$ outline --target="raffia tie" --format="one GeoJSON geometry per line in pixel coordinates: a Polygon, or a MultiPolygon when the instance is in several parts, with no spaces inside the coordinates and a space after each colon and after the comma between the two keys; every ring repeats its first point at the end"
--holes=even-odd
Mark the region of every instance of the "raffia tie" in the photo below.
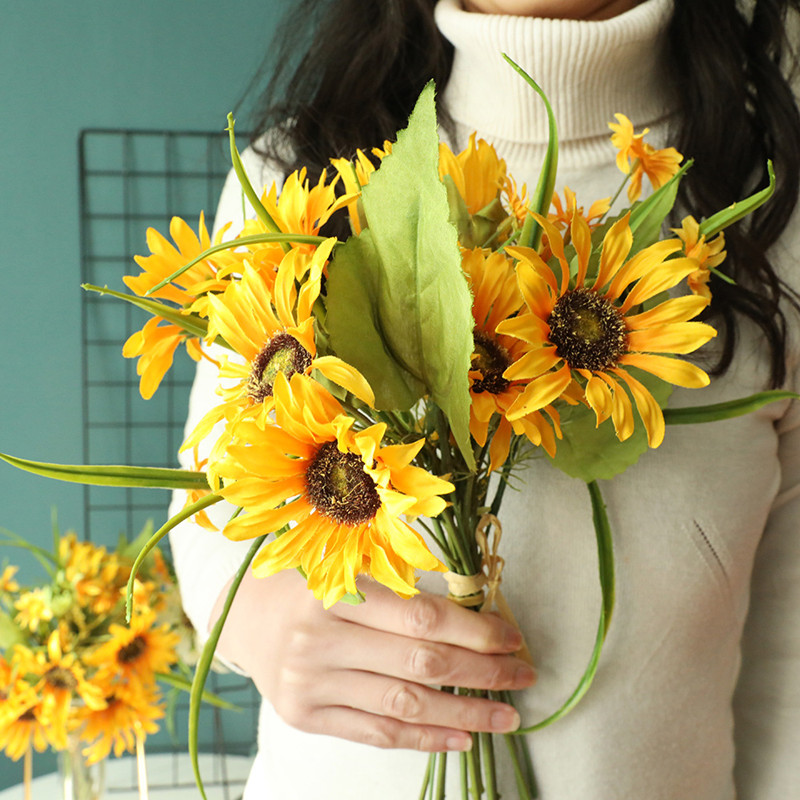
{"type": "MultiPolygon", "coordinates": [[[[476,538],[482,557],[480,571],[474,575],[466,576],[451,572],[443,573],[448,585],[448,598],[464,607],[475,607],[480,605],[480,612],[488,612],[496,609],[499,616],[519,630],[519,626],[510,607],[500,589],[505,560],[498,554],[502,533],[502,526],[495,515],[486,512],[481,518],[476,529],[476,538]],[[487,530],[491,527],[494,533],[490,542],[487,530]]],[[[532,658],[524,639],[517,656],[532,664],[532,658]]]]}

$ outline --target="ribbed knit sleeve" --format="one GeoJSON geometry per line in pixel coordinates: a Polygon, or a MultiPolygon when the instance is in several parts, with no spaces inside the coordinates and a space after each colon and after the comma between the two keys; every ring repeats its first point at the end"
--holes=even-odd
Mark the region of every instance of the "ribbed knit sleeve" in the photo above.
{"type": "MultiPolygon", "coordinates": [[[[797,796],[800,785],[800,623],[800,399],[787,403],[786,413],[777,423],[778,455],[781,466],[781,484],[757,552],[752,579],[750,607],[743,637],[741,674],[735,698],[736,782],[739,800],[780,800],[797,796]]],[[[800,268],[797,257],[800,247],[800,215],[796,214],[786,242],[779,245],[777,256],[787,268],[785,277],[796,290],[800,287],[800,268]]],[[[794,351],[791,376],[786,388],[800,393],[800,321],[797,313],[790,311],[794,351]]]]}
{"type": "MultiPolygon", "coordinates": [[[[211,613],[218,598],[226,585],[235,574],[251,545],[250,541],[236,542],[229,540],[220,532],[208,531],[188,519],[170,532],[170,542],[185,610],[202,639],[207,638],[211,613]]],[[[190,396],[185,433],[191,432],[206,412],[220,400],[215,392],[217,383],[217,368],[209,361],[203,358],[198,364],[190,396]]],[[[243,209],[242,194],[236,175],[231,171],[221,194],[215,219],[215,232],[231,221],[231,226],[226,235],[229,239],[238,234],[243,223],[243,209]]],[[[244,166],[257,190],[276,177],[265,172],[263,162],[249,149],[242,154],[244,166]]],[[[209,508],[208,515],[216,526],[222,528],[235,510],[231,505],[223,501],[209,508]]],[[[185,502],[185,492],[175,491],[169,514],[174,514],[182,508],[185,502]]],[[[188,469],[194,468],[193,453],[185,452],[180,455],[181,465],[188,469]]],[[[201,459],[206,455],[209,448],[209,437],[198,450],[201,459]]]]}

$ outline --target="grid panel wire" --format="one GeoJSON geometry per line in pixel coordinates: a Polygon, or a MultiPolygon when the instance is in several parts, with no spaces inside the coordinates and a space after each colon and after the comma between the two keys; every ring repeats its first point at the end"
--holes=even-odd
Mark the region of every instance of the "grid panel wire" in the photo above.
{"type": "MultiPolygon", "coordinates": [[[[132,256],[148,254],[146,229],[151,226],[168,238],[171,217],[180,216],[196,231],[201,207],[212,213],[205,220],[210,231],[213,225],[213,211],[229,166],[225,133],[216,132],[86,129],[79,137],[81,229],[81,282],[127,292],[121,276],[140,272],[132,256]]],[[[141,328],[149,315],[127,303],[86,291],[82,298],[84,463],[176,467],[195,364],[179,347],[172,367],[151,400],[141,399],[135,360],[122,358],[121,347],[130,334],[141,328]]],[[[244,709],[239,713],[204,706],[201,715],[201,749],[219,755],[207,784],[221,800],[231,800],[241,794],[242,776],[229,776],[224,754],[252,754],[256,737],[258,699],[251,682],[237,676],[210,674],[208,688],[244,709]]],[[[151,520],[157,527],[166,519],[169,495],[168,491],[86,486],[84,493],[85,539],[113,545],[121,531],[133,537],[151,520]]],[[[184,692],[175,705],[175,736],[167,736],[165,730],[148,740],[148,752],[186,753],[188,698],[184,692]]],[[[178,768],[177,759],[173,771],[173,786],[193,785],[192,774],[178,768]]]]}

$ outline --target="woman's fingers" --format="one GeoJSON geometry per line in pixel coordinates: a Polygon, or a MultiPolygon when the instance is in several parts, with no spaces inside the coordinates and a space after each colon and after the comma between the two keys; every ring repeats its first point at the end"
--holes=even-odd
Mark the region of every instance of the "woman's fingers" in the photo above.
{"type": "Polygon", "coordinates": [[[472,736],[462,731],[439,726],[408,724],[389,717],[382,716],[347,707],[328,707],[316,708],[295,727],[313,733],[322,733],[381,748],[397,748],[436,752],[469,750],[472,745],[472,736]]]}
{"type": "Polygon", "coordinates": [[[403,599],[384,587],[371,582],[365,588],[367,600],[356,607],[341,603],[333,606],[329,611],[341,618],[361,625],[415,639],[451,644],[481,653],[509,653],[518,650],[522,642],[521,634],[516,628],[493,614],[480,614],[461,607],[446,598],[422,592],[409,599],[403,599]]]}
{"type": "Polygon", "coordinates": [[[378,630],[343,621],[327,638],[327,662],[333,666],[391,676],[418,684],[453,686],[477,689],[508,690],[530,687],[535,681],[535,672],[529,664],[509,654],[483,653],[454,645],[414,638],[378,630]]]}
{"type": "Polygon", "coordinates": [[[352,707],[368,713],[391,718],[416,726],[433,726],[454,730],[505,733],[518,729],[520,722],[519,714],[509,705],[489,699],[464,696],[438,690],[410,682],[372,673],[347,670],[330,676],[317,687],[321,699],[333,691],[339,699],[331,704],[352,707]]]}

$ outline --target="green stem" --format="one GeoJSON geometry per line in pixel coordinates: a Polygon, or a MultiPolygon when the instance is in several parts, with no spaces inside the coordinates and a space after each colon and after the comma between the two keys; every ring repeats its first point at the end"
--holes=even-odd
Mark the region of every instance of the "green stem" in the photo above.
{"type": "Polygon", "coordinates": [[[435,800],[445,800],[445,789],[447,758],[447,752],[445,751],[437,754],[438,767],[436,785],[434,796],[435,800]]]}
{"type": "Polygon", "coordinates": [[[423,779],[423,784],[419,796],[419,800],[425,800],[427,795],[429,786],[431,783],[433,766],[435,754],[431,753],[428,758],[428,761],[425,773],[423,779]]]}
{"type": "Polygon", "coordinates": [[[236,574],[227,595],[221,614],[213,627],[196,667],[190,695],[190,702],[188,728],[188,747],[192,766],[197,786],[203,799],[207,800],[199,768],[199,756],[198,743],[200,706],[206,680],[222,630],[241,582],[258,550],[269,535],[265,534],[257,538],[251,546],[236,574]]]}
{"type": "Polygon", "coordinates": [[[157,531],[151,537],[139,552],[132,566],[127,584],[126,597],[126,621],[130,623],[135,578],[142,563],[147,556],[168,533],[180,523],[188,518],[223,499],[221,495],[212,493],[201,498],[194,503],[186,506],[178,513],[172,517],[157,531]]]}
{"type": "Polygon", "coordinates": [[[481,732],[479,736],[484,767],[485,782],[485,786],[487,793],[487,800],[499,800],[497,784],[494,748],[492,734],[481,732]]]}
{"type": "Polygon", "coordinates": [[[529,733],[543,728],[563,717],[577,705],[590,687],[596,673],[603,645],[611,622],[615,599],[615,585],[613,547],[610,527],[601,493],[596,481],[587,484],[591,499],[598,552],[598,571],[602,594],[602,604],[595,642],[589,663],[578,685],[562,707],[545,719],[533,725],[518,729],[514,734],[519,735],[529,733]]]}
{"type": "Polygon", "coordinates": [[[460,780],[461,792],[461,800],[469,800],[469,781],[468,752],[460,752],[459,755],[460,780]]]}

